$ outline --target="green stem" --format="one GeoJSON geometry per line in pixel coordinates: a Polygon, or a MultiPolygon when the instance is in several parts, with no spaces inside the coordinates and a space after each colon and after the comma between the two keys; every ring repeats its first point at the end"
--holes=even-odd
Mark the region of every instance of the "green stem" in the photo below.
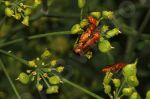
{"type": "MultiPolygon", "coordinates": [[[[70,31],[62,31],[60,32],[53,32],[42,34],[35,35],[27,37],[28,40],[38,39],[39,38],[50,36],[57,35],[62,35],[71,34],[70,31]]],[[[2,47],[10,45],[16,43],[21,42],[25,40],[24,38],[20,38],[15,40],[9,41],[0,45],[0,47],[2,47]]]]}
{"type": "Polygon", "coordinates": [[[120,99],[122,99],[123,95],[124,97],[123,93],[120,97],[120,99]]]}
{"type": "Polygon", "coordinates": [[[144,28],[146,25],[150,17],[150,10],[149,8],[148,12],[145,17],[144,20],[141,25],[139,29],[139,32],[141,32],[145,29],[144,28]]]}
{"type": "Polygon", "coordinates": [[[80,20],[84,19],[83,18],[83,9],[84,9],[83,7],[80,11],[80,20]]]}
{"type": "Polygon", "coordinates": [[[0,53],[4,54],[13,58],[17,60],[26,65],[28,65],[28,62],[25,60],[19,57],[15,56],[15,55],[8,52],[0,49],[0,53]]]}
{"type": "Polygon", "coordinates": [[[64,78],[62,80],[66,83],[84,92],[88,94],[97,99],[105,99],[101,97],[90,91],[72,82],[64,78]]]}
{"type": "Polygon", "coordinates": [[[119,89],[117,87],[116,90],[114,94],[114,99],[117,99],[118,96],[117,93],[119,89]]]}
{"type": "Polygon", "coordinates": [[[117,97],[118,97],[121,91],[125,84],[126,80],[124,79],[119,89],[118,88],[118,92],[115,93],[117,93],[116,96],[117,97]]]}
{"type": "Polygon", "coordinates": [[[41,76],[48,88],[49,87],[50,87],[49,83],[48,83],[41,73],[40,74],[41,76]]]}
{"type": "Polygon", "coordinates": [[[19,93],[16,88],[9,75],[1,59],[0,60],[0,64],[7,78],[13,89],[18,99],[21,99],[21,95],[20,97],[19,93]]]}
{"type": "Polygon", "coordinates": [[[108,96],[111,98],[109,99],[113,99],[113,96],[109,93],[108,96]]]}
{"type": "Polygon", "coordinates": [[[63,31],[59,32],[51,32],[43,34],[41,34],[30,36],[28,38],[29,40],[36,39],[49,36],[58,35],[62,35],[71,34],[71,32],[69,31],[63,31]]]}

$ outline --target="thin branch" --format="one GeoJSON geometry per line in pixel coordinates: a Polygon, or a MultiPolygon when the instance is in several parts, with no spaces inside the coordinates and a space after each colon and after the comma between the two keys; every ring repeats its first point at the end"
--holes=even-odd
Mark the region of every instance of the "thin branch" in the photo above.
{"type": "Polygon", "coordinates": [[[66,83],[84,92],[97,99],[105,99],[92,92],[74,83],[64,78],[62,80],[66,83]]]}
{"type": "Polygon", "coordinates": [[[26,65],[28,65],[28,62],[25,60],[19,57],[15,56],[15,55],[8,52],[0,49],[0,53],[1,53],[5,55],[9,56],[13,58],[26,65]]]}
{"type": "Polygon", "coordinates": [[[21,99],[21,96],[20,96],[18,91],[17,90],[15,86],[8,73],[1,59],[0,60],[0,65],[2,68],[8,80],[11,85],[11,86],[13,89],[18,99],[21,99]]]}
{"type": "Polygon", "coordinates": [[[149,9],[144,19],[144,20],[141,25],[139,29],[139,32],[142,32],[143,31],[145,26],[146,26],[147,23],[150,18],[150,9],[149,9]]]}
{"type": "MultiPolygon", "coordinates": [[[[40,38],[49,36],[58,35],[64,35],[71,34],[70,31],[62,31],[60,32],[53,32],[42,34],[35,35],[27,37],[28,40],[31,40],[40,38]]],[[[24,38],[20,38],[18,39],[14,39],[16,40],[9,41],[5,43],[0,44],[0,48],[6,46],[16,43],[21,42],[25,40],[24,38]]]]}

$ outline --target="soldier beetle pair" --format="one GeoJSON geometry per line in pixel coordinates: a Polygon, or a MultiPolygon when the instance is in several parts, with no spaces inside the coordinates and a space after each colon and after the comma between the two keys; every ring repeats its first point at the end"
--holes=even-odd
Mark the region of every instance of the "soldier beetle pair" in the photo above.
{"type": "Polygon", "coordinates": [[[84,54],[89,51],[92,47],[93,46],[94,46],[99,39],[100,38],[100,34],[97,30],[95,33],[97,20],[92,17],[93,16],[88,16],[87,18],[90,24],[86,31],[80,36],[80,40],[79,38],[78,44],[75,45],[74,50],[75,53],[80,55],[84,54]]]}

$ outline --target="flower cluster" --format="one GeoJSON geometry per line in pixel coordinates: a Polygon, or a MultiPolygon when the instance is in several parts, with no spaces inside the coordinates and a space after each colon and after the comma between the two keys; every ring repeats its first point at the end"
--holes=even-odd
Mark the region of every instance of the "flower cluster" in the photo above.
{"type": "Polygon", "coordinates": [[[22,20],[22,22],[21,23],[27,26],[29,26],[29,16],[32,12],[32,8],[36,6],[38,4],[40,4],[40,1],[39,0],[35,0],[34,4],[35,6],[31,6],[26,4],[22,1],[21,0],[17,2],[16,1],[12,2],[13,1],[2,1],[5,5],[6,6],[5,10],[5,14],[6,16],[15,18],[17,20],[22,20]]]}
{"type": "Polygon", "coordinates": [[[77,41],[78,47],[78,49],[74,51],[78,53],[82,51],[82,55],[83,53],[84,55],[89,51],[90,51],[93,46],[94,45],[98,43],[98,47],[101,52],[106,53],[109,51],[113,48],[108,40],[109,39],[119,34],[120,33],[121,33],[117,27],[114,27],[106,25],[106,20],[111,20],[115,17],[114,16],[113,12],[109,11],[105,11],[101,12],[91,12],[89,16],[87,16],[87,18],[82,19],[80,23],[78,24],[73,25],[71,29],[71,33],[74,34],[81,34],[81,38],[80,36],[78,43],[77,41]]]}
{"type": "MultiPolygon", "coordinates": [[[[116,99],[120,98],[119,99],[124,96],[127,96],[131,98],[129,99],[141,99],[140,95],[138,93],[135,88],[135,87],[139,85],[139,82],[136,75],[137,70],[136,72],[137,59],[135,62],[131,64],[127,64],[124,66],[123,67],[121,73],[123,74],[122,76],[124,77],[120,78],[115,76],[114,72],[106,72],[105,79],[104,77],[103,83],[104,87],[104,91],[110,98],[111,99],[116,99]],[[112,89],[115,87],[115,90],[112,89]]],[[[149,91],[148,91],[146,96],[147,98],[145,99],[149,99],[148,97],[150,96],[149,91]]]]}
{"type": "Polygon", "coordinates": [[[47,86],[47,88],[46,93],[50,94],[54,93],[58,93],[59,87],[58,85],[62,83],[62,81],[60,77],[57,75],[63,71],[64,67],[62,66],[57,65],[57,61],[56,59],[52,59],[52,57],[51,53],[47,50],[45,50],[43,54],[42,54],[40,58],[36,58],[35,60],[28,61],[28,66],[32,69],[27,70],[25,74],[25,72],[20,73],[17,79],[19,81],[24,84],[28,84],[31,81],[35,81],[36,79],[36,87],[40,92],[43,88],[43,85],[46,84],[47,86]]]}

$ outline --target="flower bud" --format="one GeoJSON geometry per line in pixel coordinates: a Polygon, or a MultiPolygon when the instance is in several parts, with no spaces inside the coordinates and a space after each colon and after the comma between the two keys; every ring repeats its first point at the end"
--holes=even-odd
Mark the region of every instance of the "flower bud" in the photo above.
{"type": "Polygon", "coordinates": [[[18,7],[17,10],[18,12],[22,12],[24,10],[20,7],[18,7]]]}
{"type": "Polygon", "coordinates": [[[92,12],[89,14],[97,19],[99,19],[101,16],[101,12],[92,12]]]}
{"type": "Polygon", "coordinates": [[[31,13],[32,12],[30,8],[26,8],[24,12],[25,15],[30,15],[31,13]]]}
{"type": "Polygon", "coordinates": [[[16,13],[14,17],[15,17],[16,20],[19,20],[21,17],[22,16],[18,13],[16,13]]]}
{"type": "Polygon", "coordinates": [[[132,93],[132,95],[130,97],[130,99],[141,99],[138,93],[136,92],[132,93]]]}
{"type": "Polygon", "coordinates": [[[84,56],[89,59],[91,59],[93,54],[91,51],[88,51],[84,56]]]}
{"type": "Polygon", "coordinates": [[[37,5],[41,4],[42,0],[34,0],[35,4],[36,5],[37,5]]]}
{"type": "Polygon", "coordinates": [[[48,57],[52,55],[51,54],[49,50],[45,50],[41,56],[42,59],[43,57],[43,59],[48,57]]]}
{"type": "Polygon", "coordinates": [[[132,88],[123,88],[122,93],[124,94],[122,95],[130,96],[132,94],[133,90],[132,88]]]}
{"type": "Polygon", "coordinates": [[[48,79],[51,84],[59,84],[61,82],[61,78],[60,80],[59,76],[53,76],[49,78],[48,79]]]}
{"type": "Polygon", "coordinates": [[[5,1],[4,4],[5,2],[5,6],[10,6],[11,4],[11,2],[9,1],[5,1]]]}
{"type": "Polygon", "coordinates": [[[30,67],[37,67],[37,65],[33,59],[32,61],[28,61],[29,68],[30,67]]]}
{"type": "Polygon", "coordinates": [[[123,75],[126,77],[132,76],[136,76],[136,69],[137,59],[135,62],[131,64],[127,64],[123,69],[123,75]]]}
{"type": "Polygon", "coordinates": [[[20,5],[18,6],[23,7],[24,4],[22,2],[18,4],[20,5]]]}
{"type": "Polygon", "coordinates": [[[112,47],[109,41],[107,40],[102,40],[104,41],[100,41],[98,44],[98,46],[99,50],[103,53],[106,53],[110,51],[112,48],[112,47]]]}
{"type": "Polygon", "coordinates": [[[103,11],[102,14],[104,18],[113,19],[114,15],[115,14],[111,11],[103,11]]]}
{"type": "Polygon", "coordinates": [[[150,99],[150,90],[149,90],[146,95],[146,99],[150,99]]]}
{"type": "Polygon", "coordinates": [[[36,87],[38,91],[42,91],[43,89],[43,85],[41,84],[37,84],[36,87]]]}
{"type": "Polygon", "coordinates": [[[111,38],[119,34],[120,33],[121,33],[118,28],[115,28],[111,30],[106,33],[106,38],[111,38]]]}
{"type": "Polygon", "coordinates": [[[51,72],[51,68],[42,68],[42,71],[47,72],[51,72]]]}
{"type": "Polygon", "coordinates": [[[78,0],[78,6],[80,9],[84,8],[85,4],[86,4],[86,0],[78,0]]]}
{"type": "Polygon", "coordinates": [[[108,31],[109,27],[105,25],[103,25],[100,31],[102,33],[106,33],[104,32],[108,31]]]}
{"type": "Polygon", "coordinates": [[[36,61],[40,61],[40,58],[38,57],[37,56],[36,61]]]}
{"type": "Polygon", "coordinates": [[[49,86],[47,90],[46,91],[47,94],[58,93],[58,91],[59,87],[57,86],[49,86]]]}
{"type": "Polygon", "coordinates": [[[6,7],[8,8],[5,8],[5,15],[9,17],[11,17],[14,13],[14,11],[10,8],[6,7]]]}
{"type": "Polygon", "coordinates": [[[76,34],[82,32],[83,31],[80,26],[79,24],[77,24],[73,25],[73,27],[71,28],[71,32],[72,34],[76,34]]]}
{"type": "Polygon", "coordinates": [[[111,92],[111,86],[109,85],[104,85],[104,91],[107,95],[108,94],[111,92]]]}
{"type": "Polygon", "coordinates": [[[102,37],[101,36],[99,40],[100,42],[106,40],[102,37]]]}
{"type": "Polygon", "coordinates": [[[139,85],[139,82],[136,76],[129,76],[127,79],[127,83],[131,86],[135,87],[139,85]]]}
{"type": "Polygon", "coordinates": [[[52,67],[56,65],[57,61],[58,60],[52,60],[50,63],[50,64],[52,67]]]}
{"type": "Polygon", "coordinates": [[[108,72],[107,72],[104,78],[103,83],[105,85],[109,84],[112,78],[113,74],[114,73],[108,72]]]}
{"type": "Polygon", "coordinates": [[[23,73],[20,73],[17,79],[18,80],[23,84],[27,84],[29,81],[29,76],[25,73],[21,72],[23,73]]]}
{"type": "Polygon", "coordinates": [[[88,20],[87,19],[83,19],[80,23],[80,27],[83,28],[89,24],[88,20]]]}
{"type": "Polygon", "coordinates": [[[64,68],[63,66],[60,66],[56,68],[56,71],[60,73],[61,72],[65,69],[64,68]]]}
{"type": "Polygon", "coordinates": [[[114,85],[116,88],[120,87],[120,80],[118,79],[114,79],[112,80],[114,84],[114,85]]]}
{"type": "Polygon", "coordinates": [[[29,26],[29,16],[25,16],[22,22],[22,24],[27,25],[25,26],[29,26]]]}

